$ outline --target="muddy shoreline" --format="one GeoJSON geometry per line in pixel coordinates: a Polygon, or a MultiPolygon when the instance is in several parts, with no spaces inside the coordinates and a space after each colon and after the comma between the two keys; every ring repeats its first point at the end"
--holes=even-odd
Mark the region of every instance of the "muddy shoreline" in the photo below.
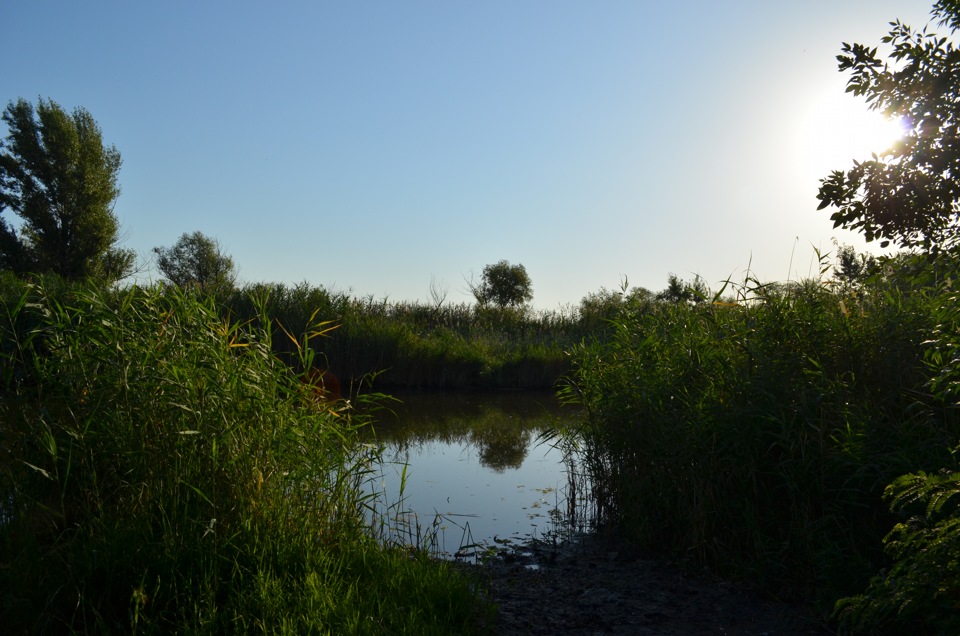
{"type": "Polygon", "coordinates": [[[643,557],[624,542],[609,538],[589,537],[559,547],[548,542],[534,542],[501,550],[496,557],[479,564],[462,564],[458,566],[478,574],[488,587],[491,599],[498,607],[496,622],[485,627],[495,636],[564,634],[679,635],[707,634],[728,635],[823,635],[834,633],[803,608],[773,601],[729,583],[688,576],[679,566],[643,557]]]}

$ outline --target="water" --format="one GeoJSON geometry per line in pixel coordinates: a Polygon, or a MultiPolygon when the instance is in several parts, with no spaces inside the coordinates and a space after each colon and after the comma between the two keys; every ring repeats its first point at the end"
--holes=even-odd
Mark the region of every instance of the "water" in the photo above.
{"type": "Polygon", "coordinates": [[[421,544],[430,537],[429,547],[442,556],[474,556],[488,549],[558,535],[569,529],[570,495],[568,472],[575,467],[575,458],[541,437],[548,431],[563,426],[574,427],[581,416],[577,410],[561,406],[551,393],[509,392],[472,392],[468,393],[397,393],[401,402],[391,406],[394,414],[377,417],[377,441],[384,446],[382,469],[371,485],[393,506],[390,513],[392,539],[421,544]]]}

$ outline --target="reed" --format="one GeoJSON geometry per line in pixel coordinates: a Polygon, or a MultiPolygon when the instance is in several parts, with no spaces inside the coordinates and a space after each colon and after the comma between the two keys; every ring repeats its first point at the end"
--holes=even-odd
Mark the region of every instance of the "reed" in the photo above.
{"type": "MultiPolygon", "coordinates": [[[[535,389],[552,388],[558,379],[569,370],[568,350],[585,337],[584,324],[574,314],[559,312],[535,312],[529,309],[498,309],[462,304],[428,305],[349,297],[304,284],[290,288],[282,285],[256,285],[239,292],[225,302],[224,307],[234,321],[257,319],[253,299],[258,297],[275,321],[299,338],[313,318],[331,321],[339,327],[327,337],[311,340],[310,345],[318,351],[321,364],[326,364],[339,377],[357,384],[368,382],[375,376],[377,388],[516,388],[535,389]]],[[[282,343],[277,343],[281,356],[294,353],[282,343]]]]}
{"type": "Polygon", "coordinates": [[[861,588],[882,563],[881,540],[892,519],[880,499],[885,486],[896,477],[922,466],[931,471],[949,465],[956,429],[941,407],[926,398],[922,342],[934,327],[930,296],[881,281],[859,290],[841,289],[819,279],[790,285],[763,285],[749,279],[739,286],[727,285],[734,302],[680,303],[641,303],[617,315],[609,340],[586,343],[577,349],[573,383],[563,390],[566,398],[582,402],[590,412],[585,430],[586,456],[599,515],[623,528],[641,545],[732,577],[749,580],[773,594],[799,596],[828,607],[839,597],[861,588]]]}
{"type": "Polygon", "coordinates": [[[166,288],[112,290],[78,287],[52,290],[38,283],[15,294],[5,288],[0,323],[3,399],[0,403],[0,612],[10,633],[244,633],[471,633],[487,607],[476,585],[420,553],[382,545],[371,535],[366,510],[377,505],[363,484],[376,460],[375,448],[357,442],[361,423],[345,412],[302,399],[300,381],[274,353],[273,323],[260,303],[256,320],[230,321],[211,299],[166,288]]]}
{"type": "MultiPolygon", "coordinates": [[[[952,461],[938,471],[936,462],[918,462],[909,473],[896,478],[883,491],[895,522],[883,540],[887,560],[862,592],[840,599],[834,608],[841,630],[852,633],[876,634],[929,633],[957,633],[960,627],[957,609],[960,596],[960,570],[956,556],[960,551],[960,464],[957,460],[958,423],[956,415],[960,389],[960,310],[954,285],[958,271],[955,259],[942,255],[936,261],[932,272],[927,268],[919,267],[924,292],[932,293],[936,325],[925,342],[925,361],[929,377],[923,402],[946,405],[941,418],[954,433],[950,442],[952,461]]],[[[906,261],[915,270],[925,259],[914,259],[906,261]]],[[[916,272],[909,282],[917,283],[916,272]]]]}

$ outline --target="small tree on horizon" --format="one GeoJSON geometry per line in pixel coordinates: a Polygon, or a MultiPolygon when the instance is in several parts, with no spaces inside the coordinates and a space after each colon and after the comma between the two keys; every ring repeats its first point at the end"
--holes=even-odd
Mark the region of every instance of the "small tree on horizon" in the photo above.
{"type": "Polygon", "coordinates": [[[191,234],[184,233],[171,248],[156,247],[152,250],[156,254],[158,268],[171,283],[180,287],[197,286],[206,291],[232,289],[236,278],[233,259],[223,252],[218,242],[198,231],[191,234]]]}
{"type": "Polygon", "coordinates": [[[867,253],[857,253],[854,247],[849,245],[837,245],[836,262],[834,269],[834,278],[846,287],[852,287],[863,283],[878,267],[878,262],[875,257],[867,253]]]}
{"type": "Polygon", "coordinates": [[[481,283],[469,282],[470,291],[481,306],[493,304],[501,309],[519,306],[533,299],[532,282],[523,264],[512,265],[504,259],[498,262],[484,267],[481,283]]]}
{"type": "Polygon", "coordinates": [[[710,290],[706,283],[700,275],[695,275],[693,282],[684,281],[671,272],[668,276],[668,286],[663,290],[656,294],[656,299],[661,301],[677,303],[689,303],[698,304],[708,299],[710,295],[710,290]]]}

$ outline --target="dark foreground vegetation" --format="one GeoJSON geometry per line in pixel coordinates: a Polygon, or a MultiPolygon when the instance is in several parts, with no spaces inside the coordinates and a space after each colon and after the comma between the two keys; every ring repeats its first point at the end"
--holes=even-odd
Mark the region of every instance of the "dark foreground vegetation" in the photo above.
{"type": "MultiPolygon", "coordinates": [[[[369,528],[367,510],[375,505],[361,488],[376,452],[356,442],[360,422],[335,404],[318,404],[273,351],[272,321],[262,314],[254,322],[230,322],[212,299],[167,288],[112,290],[87,285],[23,284],[6,278],[0,322],[0,608],[4,633],[469,633],[482,623],[486,603],[474,583],[416,551],[383,545],[369,528]]],[[[309,352],[301,351],[300,365],[309,365],[309,352]]]]}
{"type": "Polygon", "coordinates": [[[829,615],[838,599],[835,617],[843,628],[859,632],[957,633],[960,627],[960,475],[957,471],[958,415],[955,407],[960,379],[960,307],[956,301],[957,260],[943,255],[936,259],[901,257],[859,280],[837,278],[768,286],[752,280],[726,288],[727,300],[707,303],[625,302],[611,338],[578,347],[573,384],[563,392],[589,409],[589,421],[582,433],[600,515],[643,547],[754,585],[781,599],[804,599],[829,615]]]}
{"type": "Polygon", "coordinates": [[[857,231],[867,240],[905,251],[876,263],[841,249],[839,277],[772,286],[752,279],[725,288],[723,302],[662,304],[627,302],[610,339],[580,346],[569,397],[585,404],[591,414],[583,435],[600,512],[644,546],[755,584],[783,598],[802,598],[829,613],[843,631],[871,634],[960,634],[960,434],[957,407],[960,396],[960,307],[957,288],[960,257],[960,109],[959,2],[936,0],[931,14],[938,26],[915,28],[896,20],[879,46],[843,43],[838,70],[848,74],[847,91],[884,115],[900,119],[907,129],[900,141],[819,181],[820,210],[829,208],[834,226],[857,231]]]}
{"type": "Polygon", "coordinates": [[[957,406],[960,402],[960,147],[960,56],[953,40],[960,25],[960,1],[937,0],[932,14],[949,37],[892,22],[886,61],[870,46],[844,43],[838,67],[849,74],[848,91],[907,123],[908,133],[891,148],[822,180],[818,198],[836,225],[905,252],[876,263],[841,248],[838,274],[790,284],[769,284],[748,278],[711,295],[701,279],[687,284],[673,276],[663,293],[598,291],[573,311],[533,314],[523,306],[532,292],[524,268],[503,261],[485,270],[485,283],[473,286],[477,306],[399,304],[352,298],[309,286],[255,285],[236,291],[231,260],[199,232],[155,253],[170,286],[117,288],[133,268],[134,253],[120,248],[114,209],[120,160],[86,110],[68,114],[53,101],[10,103],[2,116],[10,131],[0,154],[0,208],[21,218],[19,227],[0,219],[0,623],[7,633],[467,633],[491,624],[482,587],[415,549],[392,546],[371,528],[370,515],[384,506],[363,493],[376,453],[359,435],[363,420],[347,402],[326,402],[299,379],[319,369],[339,375],[356,405],[360,388],[544,388],[566,376],[561,395],[587,409],[588,423],[563,439],[582,447],[600,523],[612,524],[640,547],[818,608],[844,631],[869,634],[960,634],[960,478],[957,406]]]}
{"type": "Polygon", "coordinates": [[[529,387],[554,385],[562,375],[562,396],[587,407],[588,423],[567,438],[583,447],[600,525],[612,525],[641,549],[742,581],[776,598],[803,600],[850,632],[940,632],[956,627],[960,574],[960,479],[957,465],[960,308],[954,290],[960,266],[950,255],[893,258],[877,265],[843,249],[837,273],[795,284],[765,284],[749,279],[709,297],[676,279],[662,293],[603,291],[586,297],[576,312],[535,315],[513,308],[431,307],[352,299],[311,287],[258,286],[224,295],[164,286],[120,290],[89,284],[3,278],[0,512],[0,610],[15,632],[226,632],[465,633],[489,624],[489,602],[475,582],[418,552],[386,545],[369,525],[369,510],[390,510],[363,493],[377,451],[364,444],[364,394],[357,385],[443,387],[529,387]],[[353,407],[317,401],[297,377],[310,367],[330,368],[354,381],[353,407]]]}

